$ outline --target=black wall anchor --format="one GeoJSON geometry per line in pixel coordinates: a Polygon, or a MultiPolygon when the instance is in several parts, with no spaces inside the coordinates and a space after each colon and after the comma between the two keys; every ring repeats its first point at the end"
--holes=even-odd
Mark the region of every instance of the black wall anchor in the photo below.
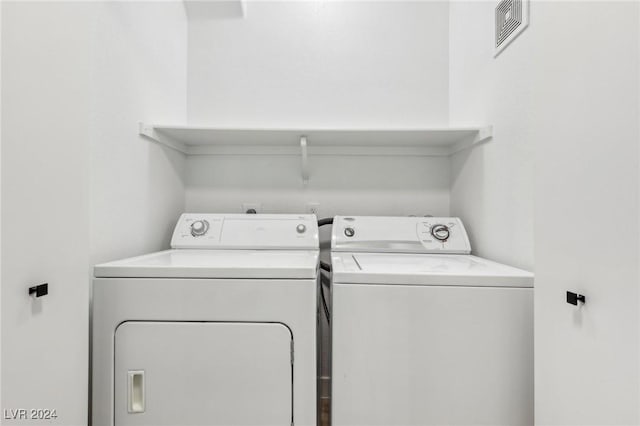
{"type": "Polygon", "coordinates": [[[44,283],[39,285],[31,287],[28,290],[28,294],[31,295],[35,294],[35,297],[40,297],[44,296],[48,294],[48,283],[44,283]]]}
{"type": "Polygon", "coordinates": [[[578,302],[581,302],[583,305],[586,301],[586,299],[584,295],[579,294],[567,291],[566,294],[566,299],[567,303],[574,305],[578,305],[578,302]]]}

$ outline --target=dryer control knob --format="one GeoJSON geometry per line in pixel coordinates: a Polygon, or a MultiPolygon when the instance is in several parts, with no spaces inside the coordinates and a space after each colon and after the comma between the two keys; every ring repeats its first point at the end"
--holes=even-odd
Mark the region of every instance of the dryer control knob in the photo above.
{"type": "Polygon", "coordinates": [[[450,236],[450,232],[449,228],[445,225],[441,224],[436,224],[438,225],[434,225],[431,229],[431,233],[433,237],[440,241],[446,241],[448,240],[450,236]]]}
{"type": "Polygon", "coordinates": [[[306,226],[303,224],[298,224],[296,228],[297,233],[301,234],[305,232],[306,230],[306,226]]]}
{"type": "Polygon", "coordinates": [[[344,232],[345,236],[349,237],[353,237],[355,235],[355,231],[354,228],[348,227],[344,229],[344,232]]]}
{"type": "Polygon", "coordinates": [[[209,228],[209,224],[208,221],[204,220],[197,220],[191,224],[191,232],[192,236],[196,237],[198,236],[202,236],[206,234],[209,228]]]}

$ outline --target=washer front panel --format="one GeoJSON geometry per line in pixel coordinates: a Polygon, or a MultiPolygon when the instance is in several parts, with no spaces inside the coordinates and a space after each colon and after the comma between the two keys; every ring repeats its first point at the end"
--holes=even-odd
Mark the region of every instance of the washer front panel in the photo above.
{"type": "Polygon", "coordinates": [[[530,426],[533,422],[533,288],[479,288],[443,286],[357,285],[335,283],[333,287],[332,312],[332,426],[370,425],[407,425],[493,425],[530,426]]]}

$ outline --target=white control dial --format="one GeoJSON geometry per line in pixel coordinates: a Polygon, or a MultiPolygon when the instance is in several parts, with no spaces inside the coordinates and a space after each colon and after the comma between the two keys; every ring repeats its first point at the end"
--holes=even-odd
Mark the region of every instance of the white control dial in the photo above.
{"type": "Polygon", "coordinates": [[[191,225],[191,232],[192,236],[196,237],[205,235],[207,232],[209,228],[209,222],[205,220],[196,220],[198,221],[194,221],[191,225]]]}
{"type": "Polygon", "coordinates": [[[441,224],[436,224],[438,225],[434,225],[431,229],[431,233],[433,237],[440,241],[446,241],[449,239],[450,235],[450,231],[448,226],[441,224]]]}

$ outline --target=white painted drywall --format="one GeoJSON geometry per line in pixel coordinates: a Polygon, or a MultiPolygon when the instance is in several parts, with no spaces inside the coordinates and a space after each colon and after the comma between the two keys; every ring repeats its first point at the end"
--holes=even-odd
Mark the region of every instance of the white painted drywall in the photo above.
{"type": "MultiPolygon", "coordinates": [[[[2,288],[1,284],[2,270],[2,243],[1,245],[2,237],[2,199],[1,195],[2,187],[2,134],[2,105],[1,94],[0,97],[0,383],[2,383],[2,352],[1,348],[2,336],[2,329],[1,325],[2,321],[2,288]]],[[[0,2],[0,95],[2,92],[2,11],[3,7],[2,2],[0,2]]],[[[0,409],[2,406],[2,386],[0,386],[0,409]]]]}
{"type": "Polygon", "coordinates": [[[93,29],[94,38],[92,99],[91,214],[91,256],[92,264],[167,248],[175,222],[184,208],[184,176],[185,159],[182,154],[146,140],[137,134],[137,122],[184,122],[186,117],[187,53],[187,23],[184,7],[180,2],[95,2],[96,23],[93,29]]]}
{"type": "Polygon", "coordinates": [[[528,82],[535,70],[531,58],[531,43],[529,31],[525,31],[503,55],[493,60],[493,1],[463,2],[456,1],[450,5],[450,122],[454,125],[482,122],[494,125],[494,136],[492,140],[471,150],[462,151],[452,157],[451,194],[451,213],[461,217],[470,233],[474,251],[483,256],[530,270],[533,266],[533,145],[529,137],[528,123],[530,115],[537,113],[530,101],[533,86],[528,82]]]}
{"type": "Polygon", "coordinates": [[[454,156],[452,167],[451,213],[462,217],[470,229],[477,254],[536,270],[535,314],[536,332],[536,423],[542,425],[635,424],[639,422],[638,322],[638,214],[639,173],[638,130],[638,4],[634,2],[531,2],[531,26],[499,56],[493,59],[493,24],[495,2],[452,2],[450,14],[450,116],[452,125],[482,118],[496,126],[494,139],[481,148],[454,156]],[[586,294],[588,302],[580,311],[564,302],[566,289],[586,294]]]}
{"type": "Polygon", "coordinates": [[[537,280],[537,419],[542,424],[639,424],[640,420],[638,404],[640,387],[638,330],[640,326],[638,243],[639,128],[638,79],[640,74],[638,40],[638,3],[605,1],[582,4],[542,4],[536,9],[540,27],[546,28],[539,42],[542,47],[537,59],[541,65],[535,84],[539,108],[533,129],[537,140],[535,160],[535,251],[537,280]],[[579,313],[563,301],[567,289],[585,294],[589,301],[579,313]],[[571,22],[572,35],[568,36],[566,22],[571,22]]]}
{"type": "Polygon", "coordinates": [[[448,2],[272,2],[246,2],[244,18],[226,18],[189,21],[189,123],[226,126],[271,127],[313,126],[318,127],[377,127],[441,125],[447,123],[448,84],[448,2]]]}
{"type": "MultiPolygon", "coordinates": [[[[2,25],[2,249],[2,409],[57,409],[58,418],[46,424],[82,425],[87,423],[88,318],[89,274],[89,134],[90,38],[90,6],[80,3],[3,2],[2,25]],[[27,295],[28,286],[49,282],[49,295],[37,301],[27,295]]],[[[4,420],[3,424],[42,424],[43,420],[4,420]]]]}
{"type": "Polygon", "coordinates": [[[188,211],[199,212],[241,212],[243,202],[260,202],[265,213],[305,212],[306,202],[316,202],[320,203],[319,216],[328,217],[338,214],[421,215],[440,215],[448,213],[449,199],[449,164],[446,159],[435,157],[389,157],[311,156],[309,163],[310,174],[308,186],[304,187],[300,173],[300,157],[296,156],[196,156],[188,158],[186,203],[188,211]]]}
{"type": "MultiPolygon", "coordinates": [[[[448,2],[246,2],[244,18],[222,14],[216,19],[189,20],[188,118],[190,123],[226,127],[420,127],[446,125],[448,112],[448,2]]],[[[448,214],[448,159],[431,157],[367,157],[312,156],[310,160],[311,176],[307,188],[301,185],[299,157],[274,156],[262,157],[207,156],[188,158],[186,208],[190,211],[241,211],[242,202],[261,202],[266,212],[304,211],[306,201],[319,202],[321,216],[340,214],[448,214]]]]}
{"type": "MultiPolygon", "coordinates": [[[[59,418],[47,424],[87,425],[90,276],[93,263],[166,248],[172,227],[184,207],[184,156],[138,137],[137,120],[186,121],[186,15],[180,2],[135,3],[113,2],[81,2],[61,3],[3,2],[2,51],[3,55],[2,132],[2,288],[2,408],[55,408],[59,418]],[[45,281],[50,282],[50,295],[35,303],[27,295],[27,286],[45,281]]],[[[32,424],[24,421],[6,423],[32,424]]]]}
{"type": "Polygon", "coordinates": [[[245,0],[204,1],[200,0],[183,0],[186,13],[189,20],[201,20],[227,18],[242,18],[244,15],[244,6],[245,0]]]}

